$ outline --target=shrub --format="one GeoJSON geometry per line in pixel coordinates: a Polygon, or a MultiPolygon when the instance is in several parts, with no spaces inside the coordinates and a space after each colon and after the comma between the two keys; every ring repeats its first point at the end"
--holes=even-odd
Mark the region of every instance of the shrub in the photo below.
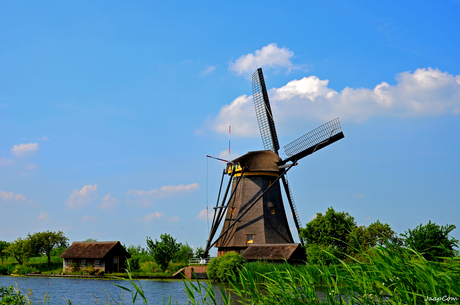
{"type": "Polygon", "coordinates": [[[79,265],[77,262],[74,262],[71,266],[70,268],[72,272],[75,272],[80,270],[79,265]]]}
{"type": "Polygon", "coordinates": [[[96,269],[91,265],[90,265],[86,268],[86,272],[91,275],[94,275],[96,273],[96,269]]]}
{"type": "Polygon", "coordinates": [[[140,262],[139,264],[140,257],[133,257],[129,259],[128,260],[128,265],[130,266],[131,270],[131,271],[135,272],[140,270],[140,262]]]}
{"type": "Polygon", "coordinates": [[[450,225],[440,226],[430,221],[424,226],[421,224],[413,230],[409,230],[400,235],[405,238],[404,245],[413,249],[422,254],[425,259],[430,260],[436,260],[436,258],[445,257],[454,257],[456,253],[454,249],[458,246],[459,241],[449,235],[449,233],[457,227],[454,225],[450,225]]]}
{"type": "Polygon", "coordinates": [[[241,268],[244,261],[243,257],[239,254],[234,252],[229,252],[217,258],[213,258],[210,262],[207,269],[207,274],[209,278],[215,281],[227,281],[228,276],[230,276],[232,272],[237,274],[239,269],[241,268]]]}
{"type": "Polygon", "coordinates": [[[183,262],[179,262],[177,263],[170,263],[168,266],[168,270],[172,272],[173,273],[174,273],[184,267],[188,266],[188,263],[183,262]]]}
{"type": "Polygon", "coordinates": [[[31,266],[23,266],[19,265],[14,271],[13,273],[15,274],[24,275],[30,273],[32,273],[36,271],[35,269],[30,267],[31,266]]]}
{"type": "Polygon", "coordinates": [[[327,265],[333,264],[338,262],[338,259],[341,255],[338,249],[331,245],[326,247],[313,244],[306,246],[307,259],[310,264],[327,265]]]}

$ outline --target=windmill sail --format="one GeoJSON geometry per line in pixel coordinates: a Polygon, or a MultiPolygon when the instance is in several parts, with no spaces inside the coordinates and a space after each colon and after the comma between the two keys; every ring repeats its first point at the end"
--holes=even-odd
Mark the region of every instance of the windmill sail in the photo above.
{"type": "Polygon", "coordinates": [[[280,148],[271,109],[263,75],[261,67],[259,68],[252,74],[252,81],[253,97],[255,108],[257,118],[262,139],[265,150],[271,150],[277,154],[280,148]]]}
{"type": "Polygon", "coordinates": [[[284,150],[289,157],[282,162],[285,163],[298,160],[323,148],[345,137],[341,129],[339,118],[336,118],[320,126],[304,135],[300,137],[294,141],[284,146],[284,150]]]}

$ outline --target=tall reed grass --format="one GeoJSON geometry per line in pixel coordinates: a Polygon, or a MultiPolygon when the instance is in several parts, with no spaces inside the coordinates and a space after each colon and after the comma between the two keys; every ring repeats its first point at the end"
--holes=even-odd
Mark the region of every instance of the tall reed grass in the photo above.
{"type": "MultiPolygon", "coordinates": [[[[441,258],[437,261],[428,261],[419,253],[413,250],[394,246],[390,247],[378,246],[360,254],[363,259],[357,260],[350,257],[348,262],[338,260],[339,264],[330,266],[321,265],[311,266],[291,266],[287,264],[271,265],[268,271],[266,266],[247,263],[237,275],[233,274],[229,275],[230,292],[235,303],[248,304],[430,304],[434,299],[447,304],[453,304],[460,303],[460,258],[441,258]]],[[[198,285],[186,280],[186,290],[191,300],[190,304],[217,304],[214,298],[207,298],[205,302],[199,303],[192,292],[198,295],[211,293],[209,286],[198,285]]],[[[226,304],[232,304],[228,292],[225,296],[226,304]]]]}

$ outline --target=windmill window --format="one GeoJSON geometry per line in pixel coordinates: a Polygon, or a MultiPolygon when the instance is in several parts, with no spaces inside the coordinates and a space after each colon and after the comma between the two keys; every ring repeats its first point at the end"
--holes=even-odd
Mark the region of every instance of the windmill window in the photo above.
{"type": "Polygon", "coordinates": [[[271,209],[271,214],[275,214],[275,209],[273,206],[271,209]]]}
{"type": "Polygon", "coordinates": [[[97,267],[101,266],[100,265],[100,260],[95,260],[94,262],[94,266],[97,267]]]}
{"type": "Polygon", "coordinates": [[[246,243],[253,243],[254,238],[254,234],[247,234],[246,239],[246,243]]]}
{"type": "Polygon", "coordinates": [[[86,266],[86,260],[81,260],[81,266],[84,267],[86,266]]]}
{"type": "Polygon", "coordinates": [[[232,214],[233,216],[235,212],[235,208],[232,208],[232,214]]]}

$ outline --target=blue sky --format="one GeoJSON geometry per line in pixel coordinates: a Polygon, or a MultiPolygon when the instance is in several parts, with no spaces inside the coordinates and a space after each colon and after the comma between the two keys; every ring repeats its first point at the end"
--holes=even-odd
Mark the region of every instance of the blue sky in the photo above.
{"type": "Polygon", "coordinates": [[[460,1],[402,1],[382,4],[365,1],[294,1],[288,2],[260,1],[223,3],[138,1],[134,3],[107,1],[73,3],[58,1],[36,2],[1,1],[0,8],[0,239],[10,241],[36,231],[61,230],[73,241],[93,238],[145,246],[145,237],[159,238],[160,233],[169,233],[181,241],[196,246],[205,244],[207,237],[206,206],[214,206],[224,163],[207,159],[206,155],[228,157],[228,125],[232,126],[232,158],[250,151],[263,149],[253,108],[250,74],[258,67],[263,67],[281,146],[331,119],[339,117],[346,138],[300,161],[288,174],[302,224],[329,207],[349,212],[361,226],[378,220],[389,224],[398,234],[430,220],[440,225],[455,224],[458,228],[451,234],[460,240],[460,133],[460,66],[459,55],[460,1]]]}

